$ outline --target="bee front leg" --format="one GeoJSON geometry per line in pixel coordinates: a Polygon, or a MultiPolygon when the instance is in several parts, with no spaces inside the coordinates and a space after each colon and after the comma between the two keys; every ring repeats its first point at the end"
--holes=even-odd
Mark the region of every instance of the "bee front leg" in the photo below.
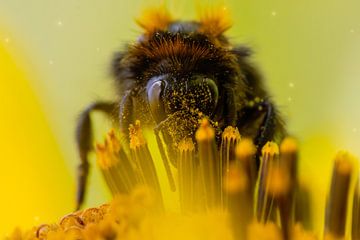
{"type": "Polygon", "coordinates": [[[261,110],[265,113],[264,116],[262,123],[257,135],[254,140],[255,144],[259,147],[258,151],[260,152],[261,151],[261,147],[266,144],[267,141],[274,141],[279,143],[285,135],[285,132],[284,123],[276,108],[272,102],[268,100],[264,100],[257,104],[257,108],[261,111],[261,110]]]}
{"type": "Polygon", "coordinates": [[[274,139],[272,139],[274,135],[275,131],[274,126],[275,128],[275,119],[276,117],[275,110],[272,104],[268,101],[263,101],[259,103],[254,106],[259,109],[257,110],[264,113],[264,115],[263,120],[258,131],[258,133],[254,140],[255,145],[260,147],[257,149],[260,151],[262,146],[266,144],[266,142],[274,139]]]}
{"type": "Polygon", "coordinates": [[[124,135],[125,136],[129,136],[129,126],[130,124],[134,124],[136,119],[135,114],[138,108],[136,98],[137,100],[137,92],[134,90],[129,90],[125,91],[124,95],[121,100],[119,108],[119,120],[120,130],[124,135]]]}
{"type": "Polygon", "coordinates": [[[90,117],[90,113],[94,111],[98,111],[102,112],[111,117],[116,109],[116,104],[108,102],[96,102],[89,105],[80,115],[77,122],[76,135],[76,140],[81,162],[78,168],[78,185],[77,190],[76,209],[78,210],[81,206],[84,200],[86,190],[86,186],[89,169],[88,154],[92,149],[93,140],[92,137],[92,126],[90,117]]]}
{"type": "Polygon", "coordinates": [[[236,126],[237,115],[236,110],[235,101],[234,92],[232,89],[228,89],[227,94],[226,92],[225,97],[226,97],[224,110],[225,120],[225,126],[236,126]]]}
{"type": "Polygon", "coordinates": [[[238,127],[240,131],[244,136],[249,137],[253,139],[254,143],[257,147],[257,155],[256,153],[257,164],[259,167],[262,147],[269,141],[274,141],[278,143],[282,140],[286,133],[283,121],[274,104],[268,99],[264,99],[251,106],[246,107],[239,113],[238,120],[238,127]]]}

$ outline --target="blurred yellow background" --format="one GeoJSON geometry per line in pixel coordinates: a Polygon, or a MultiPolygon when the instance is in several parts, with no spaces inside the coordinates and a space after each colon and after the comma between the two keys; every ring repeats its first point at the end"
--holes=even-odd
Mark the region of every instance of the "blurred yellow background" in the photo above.
{"type": "MultiPolygon", "coordinates": [[[[146,5],[145,1],[135,0],[90,1],[0,0],[0,105],[1,109],[0,126],[0,187],[1,191],[0,206],[0,236],[10,232],[16,225],[26,227],[43,222],[53,221],[73,210],[75,195],[75,169],[78,162],[74,139],[74,131],[77,115],[86,104],[98,99],[113,99],[114,91],[108,70],[113,52],[123,48],[125,43],[133,41],[141,33],[133,20],[146,5]]],[[[356,155],[360,155],[360,18],[360,2],[356,0],[333,1],[325,0],[314,0],[294,1],[278,0],[270,1],[230,0],[225,2],[231,11],[234,26],[228,33],[234,43],[245,43],[255,50],[254,60],[266,77],[267,85],[287,120],[290,132],[300,140],[302,148],[301,175],[317,195],[314,199],[314,208],[317,212],[315,228],[320,231],[324,200],[333,156],[338,149],[348,149],[356,155]]],[[[98,171],[94,167],[91,172],[90,186],[86,206],[98,205],[110,198],[98,171]]],[[[196,15],[193,1],[184,1],[169,4],[176,17],[190,19],[196,15]]],[[[96,117],[98,127],[104,130],[104,119],[96,117]]],[[[98,130],[97,139],[101,138],[103,132],[98,130]]]]}

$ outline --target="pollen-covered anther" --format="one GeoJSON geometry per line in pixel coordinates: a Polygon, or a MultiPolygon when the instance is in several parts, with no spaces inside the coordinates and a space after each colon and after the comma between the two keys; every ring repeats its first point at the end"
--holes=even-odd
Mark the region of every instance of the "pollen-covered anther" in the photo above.
{"type": "Polygon", "coordinates": [[[121,147],[120,142],[115,133],[115,130],[113,129],[111,129],[106,136],[105,144],[110,152],[119,152],[121,147]]]}
{"type": "MultiPolygon", "coordinates": [[[[239,132],[237,128],[230,126],[229,126],[224,129],[222,136],[220,148],[220,167],[219,171],[224,175],[221,179],[221,183],[222,187],[230,186],[228,185],[236,182],[236,179],[231,180],[230,171],[230,167],[231,163],[235,161],[235,151],[236,147],[240,141],[241,137],[239,132]],[[231,182],[227,181],[232,181],[232,183],[231,182]]],[[[224,206],[228,205],[228,196],[222,192],[221,195],[223,207],[224,206]]],[[[242,170],[244,169],[239,169],[242,170]]]]}
{"type": "Polygon", "coordinates": [[[129,128],[130,142],[130,148],[133,149],[137,148],[145,144],[146,142],[142,133],[142,131],[140,125],[140,121],[138,120],[136,120],[135,124],[130,124],[129,128]]]}
{"type": "Polygon", "coordinates": [[[196,131],[196,135],[195,136],[197,141],[201,142],[202,141],[209,141],[213,140],[215,136],[215,132],[213,128],[211,126],[208,120],[209,119],[203,119],[201,122],[199,129],[196,131]]]}
{"type": "Polygon", "coordinates": [[[239,132],[237,128],[230,126],[229,126],[225,128],[222,135],[222,138],[227,140],[230,141],[240,141],[241,139],[240,133],[239,132]]]}
{"type": "Polygon", "coordinates": [[[204,190],[203,188],[206,209],[210,209],[219,207],[222,203],[222,174],[223,176],[221,160],[219,162],[219,156],[215,140],[215,132],[213,128],[207,119],[203,119],[198,130],[196,131],[195,136],[198,146],[199,171],[201,178],[203,182],[204,190]]]}
{"type": "Polygon", "coordinates": [[[106,182],[111,190],[112,194],[125,193],[129,193],[134,186],[139,182],[134,171],[134,164],[130,162],[129,158],[127,156],[123,147],[121,146],[119,138],[116,134],[114,130],[111,130],[106,136],[104,144],[95,144],[95,150],[98,164],[101,170],[106,182]]]}
{"type": "Polygon", "coordinates": [[[97,143],[95,146],[95,150],[98,162],[99,165],[101,169],[107,169],[115,165],[119,162],[118,153],[119,153],[121,149],[121,145],[119,140],[115,133],[115,129],[111,129],[107,134],[105,138],[105,142],[106,143],[102,144],[97,143]]]}
{"type": "Polygon", "coordinates": [[[271,157],[275,157],[274,156],[279,154],[279,149],[278,145],[274,142],[268,141],[262,149],[262,154],[263,156],[267,155],[271,157]]]}
{"type": "Polygon", "coordinates": [[[99,143],[95,145],[95,150],[98,164],[101,169],[107,169],[117,164],[118,160],[117,158],[113,156],[113,152],[112,154],[109,149],[108,144],[99,144],[99,143]]]}
{"type": "Polygon", "coordinates": [[[182,212],[191,212],[198,208],[197,204],[199,189],[200,185],[198,179],[198,168],[195,159],[195,147],[193,142],[191,138],[185,138],[179,142],[178,147],[177,170],[178,168],[178,184],[180,205],[182,212]]]}
{"type": "MultiPolygon", "coordinates": [[[[279,164],[279,152],[278,145],[274,142],[267,142],[262,149],[262,156],[261,161],[258,178],[256,197],[256,211],[257,221],[262,222],[260,223],[265,223],[271,219],[274,215],[274,210],[273,206],[274,200],[274,194],[270,193],[269,189],[269,185],[272,180],[270,176],[273,168],[279,164]]],[[[273,189],[276,189],[277,182],[275,182],[273,189]]]]}
{"type": "Polygon", "coordinates": [[[138,182],[143,184],[153,189],[156,194],[156,197],[158,202],[157,206],[159,211],[163,209],[163,205],[159,180],[152,156],[142,132],[139,119],[137,120],[133,126],[132,123],[129,127],[130,147],[130,152],[132,161],[136,164],[136,170],[133,171],[137,173],[137,178],[138,182]]]}
{"type": "Polygon", "coordinates": [[[181,140],[178,145],[178,148],[180,152],[190,152],[195,150],[195,147],[193,142],[191,138],[186,138],[182,140],[181,140]]]}

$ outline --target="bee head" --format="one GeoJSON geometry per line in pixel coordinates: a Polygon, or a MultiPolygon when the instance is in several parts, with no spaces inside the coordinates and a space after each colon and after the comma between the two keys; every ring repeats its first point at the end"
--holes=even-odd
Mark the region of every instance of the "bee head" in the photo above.
{"type": "Polygon", "coordinates": [[[133,113],[139,117],[140,115],[152,116],[155,123],[159,124],[173,116],[177,116],[176,121],[185,121],[184,126],[189,125],[187,120],[191,117],[192,121],[191,125],[204,117],[224,125],[229,124],[226,120],[228,110],[224,108],[229,100],[227,94],[229,89],[244,89],[244,92],[238,92],[239,97],[245,93],[245,84],[242,80],[241,70],[239,69],[237,56],[232,52],[232,47],[223,33],[230,25],[220,17],[212,17],[209,14],[197,21],[180,21],[174,20],[164,12],[151,13],[152,20],[138,20],[138,24],[144,28],[145,32],[141,35],[136,43],[128,47],[114,63],[113,69],[120,86],[120,91],[138,89],[138,95],[146,106],[141,108],[142,113],[133,113]],[[144,113],[144,109],[148,109],[149,113],[144,113]]]}

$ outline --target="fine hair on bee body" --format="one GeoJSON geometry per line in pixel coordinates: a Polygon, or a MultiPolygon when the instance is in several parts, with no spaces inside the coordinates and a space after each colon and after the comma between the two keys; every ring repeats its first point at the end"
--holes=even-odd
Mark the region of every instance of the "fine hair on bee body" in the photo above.
{"type": "Polygon", "coordinates": [[[227,19],[226,12],[221,8],[207,12],[194,21],[183,21],[175,19],[163,8],[149,10],[141,17],[137,19],[137,23],[144,31],[137,41],[116,54],[112,62],[112,71],[118,96],[120,100],[112,102],[96,102],[91,104],[81,113],[78,123],[76,134],[81,163],[78,170],[78,182],[77,209],[83,204],[89,167],[88,154],[92,145],[90,112],[99,111],[116,118],[123,133],[128,136],[128,126],[138,120],[144,125],[153,126],[157,136],[161,135],[167,144],[168,153],[182,139],[186,137],[193,137],[200,119],[207,118],[219,135],[226,126],[236,126],[242,135],[252,138],[259,150],[269,140],[280,140],[285,132],[283,122],[263,83],[263,80],[257,69],[250,61],[251,51],[247,46],[232,44],[225,35],[226,30],[232,25],[227,19]]]}

